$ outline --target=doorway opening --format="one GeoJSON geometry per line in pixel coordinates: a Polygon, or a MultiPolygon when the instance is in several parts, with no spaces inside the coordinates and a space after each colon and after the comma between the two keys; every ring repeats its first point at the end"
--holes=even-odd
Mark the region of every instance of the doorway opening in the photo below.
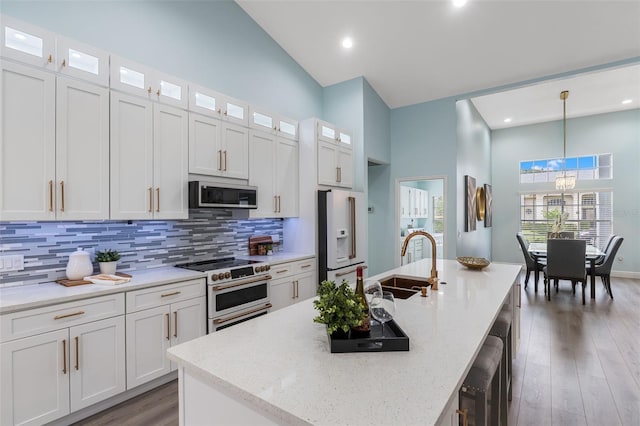
{"type": "Polygon", "coordinates": [[[431,243],[425,236],[416,236],[409,241],[405,255],[401,258],[401,248],[407,236],[417,230],[425,231],[433,236],[436,242],[436,259],[444,259],[446,239],[446,176],[431,176],[429,177],[415,177],[396,179],[396,219],[395,234],[398,238],[396,253],[396,266],[413,262],[423,259],[431,259],[432,255],[431,243]]]}

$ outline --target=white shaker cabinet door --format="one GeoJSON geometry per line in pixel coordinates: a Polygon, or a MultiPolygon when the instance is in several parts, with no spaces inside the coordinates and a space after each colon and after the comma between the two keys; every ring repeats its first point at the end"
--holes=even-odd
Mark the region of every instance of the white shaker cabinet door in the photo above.
{"type": "Polygon", "coordinates": [[[221,175],[222,167],[221,126],[221,120],[193,113],[189,113],[189,172],[198,174],[215,176],[221,175]]]}
{"type": "Polygon", "coordinates": [[[299,167],[298,142],[291,140],[278,138],[277,148],[275,160],[276,165],[275,170],[275,177],[278,199],[278,217],[296,217],[299,213],[299,167]]]}
{"type": "Polygon", "coordinates": [[[0,220],[55,220],[55,75],[48,72],[4,61],[1,66],[0,85],[0,133],[0,166],[2,170],[0,174],[0,220]]]}
{"type": "Polygon", "coordinates": [[[250,146],[249,161],[250,169],[249,184],[253,186],[257,187],[257,209],[249,212],[251,217],[269,218],[277,216],[277,200],[276,187],[274,177],[274,168],[275,166],[274,157],[276,149],[276,136],[272,134],[261,131],[250,130],[250,146]]]}
{"type": "Polygon", "coordinates": [[[314,278],[315,276],[315,271],[310,271],[310,272],[303,274],[298,275],[295,277],[296,281],[296,301],[301,301],[313,297],[317,295],[317,286],[314,278]]]}
{"type": "Polygon", "coordinates": [[[0,395],[0,425],[40,425],[69,414],[69,348],[68,329],[65,329],[32,336],[0,344],[0,395]]]}
{"type": "Polygon", "coordinates": [[[111,153],[110,158],[111,182],[110,195],[111,219],[153,219],[153,106],[151,101],[146,100],[117,92],[111,90],[111,153]]]}
{"type": "Polygon", "coordinates": [[[71,394],[70,403],[72,412],[88,406],[118,394],[126,390],[125,357],[125,324],[124,315],[119,316],[70,328],[70,384],[71,394]]]}
{"type": "Polygon", "coordinates": [[[56,215],[58,220],[96,220],[109,219],[109,92],[107,88],[59,76],[57,81],[56,146],[56,215]]]}
{"type": "Polygon", "coordinates": [[[249,179],[249,173],[248,167],[249,159],[249,137],[248,128],[228,122],[223,122],[221,129],[221,136],[223,144],[223,150],[222,154],[223,162],[223,172],[222,176],[241,179],[249,179]]]}
{"type": "Polygon", "coordinates": [[[349,188],[353,187],[353,153],[351,148],[347,148],[339,147],[336,152],[337,160],[336,159],[338,170],[338,180],[337,184],[342,187],[349,188]]]}
{"type": "Polygon", "coordinates": [[[153,158],[153,180],[154,184],[153,197],[153,213],[155,219],[187,219],[188,213],[188,116],[186,111],[173,107],[155,103],[154,107],[153,158]]]}
{"type": "Polygon", "coordinates": [[[317,153],[318,157],[317,161],[318,167],[318,184],[334,186],[338,183],[338,167],[336,161],[336,152],[337,148],[335,144],[336,143],[323,141],[322,140],[318,142],[317,153]]]}
{"type": "Polygon", "coordinates": [[[166,350],[171,346],[171,313],[169,305],[159,307],[131,313],[126,315],[126,359],[127,389],[131,389],[139,385],[171,372],[171,364],[166,355],[166,350]]]}
{"type": "MultiPolygon", "coordinates": [[[[207,317],[206,306],[206,297],[200,297],[171,304],[171,320],[172,324],[171,333],[171,346],[186,342],[206,334],[206,321],[207,317]]],[[[172,370],[177,368],[177,365],[173,364],[172,370]]]]}

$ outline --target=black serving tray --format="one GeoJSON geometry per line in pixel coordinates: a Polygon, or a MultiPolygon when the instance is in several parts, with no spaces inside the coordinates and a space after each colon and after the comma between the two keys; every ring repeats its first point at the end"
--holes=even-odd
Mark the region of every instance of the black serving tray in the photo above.
{"type": "Polygon", "coordinates": [[[385,324],[383,328],[377,321],[372,320],[369,337],[334,339],[328,334],[331,353],[366,352],[409,351],[409,338],[393,319],[385,324]],[[381,334],[384,328],[384,335],[381,334]]]}

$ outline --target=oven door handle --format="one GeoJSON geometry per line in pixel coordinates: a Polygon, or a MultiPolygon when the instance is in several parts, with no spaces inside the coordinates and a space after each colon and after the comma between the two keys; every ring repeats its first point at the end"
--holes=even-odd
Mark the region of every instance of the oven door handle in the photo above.
{"type": "Polygon", "coordinates": [[[217,291],[244,285],[268,280],[272,279],[271,275],[265,275],[267,276],[263,276],[236,282],[224,285],[216,285],[212,286],[212,290],[217,291]]]}
{"type": "Polygon", "coordinates": [[[222,324],[226,322],[230,321],[255,313],[268,309],[272,307],[272,303],[268,303],[262,306],[249,310],[227,317],[213,320],[213,323],[216,325],[222,324]]]}

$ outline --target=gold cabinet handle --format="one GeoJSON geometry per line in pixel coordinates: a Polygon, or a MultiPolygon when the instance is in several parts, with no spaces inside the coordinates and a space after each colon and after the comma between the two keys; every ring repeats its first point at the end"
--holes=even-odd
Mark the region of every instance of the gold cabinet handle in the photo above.
{"type": "Polygon", "coordinates": [[[282,270],[276,271],[276,274],[284,273],[288,271],[288,269],[286,269],[282,270]]]}
{"type": "Polygon", "coordinates": [[[299,282],[297,279],[295,282],[296,296],[296,298],[299,298],[299,282]]]}
{"type": "Polygon", "coordinates": [[[278,194],[277,199],[277,212],[280,213],[281,211],[281,198],[278,194]]]}
{"type": "Polygon", "coordinates": [[[340,182],[339,171],[339,167],[336,167],[336,182],[340,182]]]}
{"type": "Polygon", "coordinates": [[[520,308],[521,306],[521,284],[519,284],[517,285],[518,289],[518,303],[517,307],[520,308]]]}
{"type": "Polygon", "coordinates": [[[339,178],[338,182],[341,182],[341,167],[339,167],[338,170],[339,174],[339,178]]]}
{"type": "Polygon", "coordinates": [[[224,114],[225,118],[228,114],[228,112],[226,109],[223,114],[224,114]]]}
{"type": "Polygon", "coordinates": [[[223,151],[224,157],[224,167],[223,171],[227,171],[227,151],[225,150],[223,151]]]}
{"type": "Polygon", "coordinates": [[[292,281],[292,299],[295,299],[296,297],[296,292],[295,281],[292,281]]]}
{"type": "Polygon", "coordinates": [[[63,367],[62,371],[64,375],[65,374],[67,373],[66,363],[67,365],[66,358],[66,351],[67,353],[66,346],[66,339],[63,339],[63,361],[63,367]]]}
{"type": "Polygon", "coordinates": [[[79,337],[77,336],[75,336],[75,355],[76,359],[75,366],[75,370],[79,370],[79,337]]]}
{"type": "Polygon", "coordinates": [[[156,206],[157,204],[156,212],[160,212],[160,187],[156,188],[156,206]]]}
{"type": "Polygon", "coordinates": [[[168,313],[164,315],[166,315],[166,319],[167,331],[166,340],[170,340],[170,316],[168,313]]]}
{"type": "Polygon", "coordinates": [[[152,87],[150,85],[147,90],[147,91],[150,95],[152,91],[152,87]]]}
{"type": "Polygon", "coordinates": [[[47,61],[49,62],[47,63],[52,63],[53,61],[53,59],[52,54],[49,54],[48,57],[47,61]]]}
{"type": "Polygon", "coordinates": [[[176,291],[169,293],[161,294],[161,297],[165,297],[177,295],[181,293],[181,291],[176,291]]]}
{"type": "Polygon", "coordinates": [[[53,182],[51,179],[49,182],[49,211],[52,212],[53,212],[53,182]]]}
{"type": "Polygon", "coordinates": [[[78,311],[73,313],[60,315],[54,317],[54,320],[57,320],[74,316],[81,315],[85,313],[84,311],[78,311]]]}
{"type": "Polygon", "coordinates": [[[178,336],[178,320],[177,311],[174,311],[174,333],[173,335],[176,339],[178,336]]]}
{"type": "Polygon", "coordinates": [[[148,189],[149,197],[149,207],[148,211],[150,214],[153,210],[153,190],[150,186],[148,189]]]}
{"type": "Polygon", "coordinates": [[[464,408],[466,409],[459,410],[461,409],[456,409],[456,413],[460,415],[462,415],[463,425],[464,426],[468,426],[468,409],[464,408]]]}
{"type": "Polygon", "coordinates": [[[218,170],[221,171],[222,169],[222,150],[218,150],[218,170]]]}
{"type": "Polygon", "coordinates": [[[277,213],[278,209],[278,203],[277,196],[275,196],[273,197],[274,201],[274,207],[273,209],[274,213],[277,213]]]}
{"type": "Polygon", "coordinates": [[[62,181],[60,182],[61,190],[61,212],[64,212],[65,210],[65,198],[64,185],[64,181],[62,181]]]}
{"type": "Polygon", "coordinates": [[[301,267],[302,269],[311,267],[313,265],[309,264],[305,264],[307,265],[301,265],[301,267]]]}
{"type": "Polygon", "coordinates": [[[159,96],[161,95],[161,91],[159,88],[156,92],[156,95],[159,96]]]}
{"type": "Polygon", "coordinates": [[[67,58],[63,59],[62,64],[61,63],[62,67],[66,67],[66,59],[67,58]]]}

